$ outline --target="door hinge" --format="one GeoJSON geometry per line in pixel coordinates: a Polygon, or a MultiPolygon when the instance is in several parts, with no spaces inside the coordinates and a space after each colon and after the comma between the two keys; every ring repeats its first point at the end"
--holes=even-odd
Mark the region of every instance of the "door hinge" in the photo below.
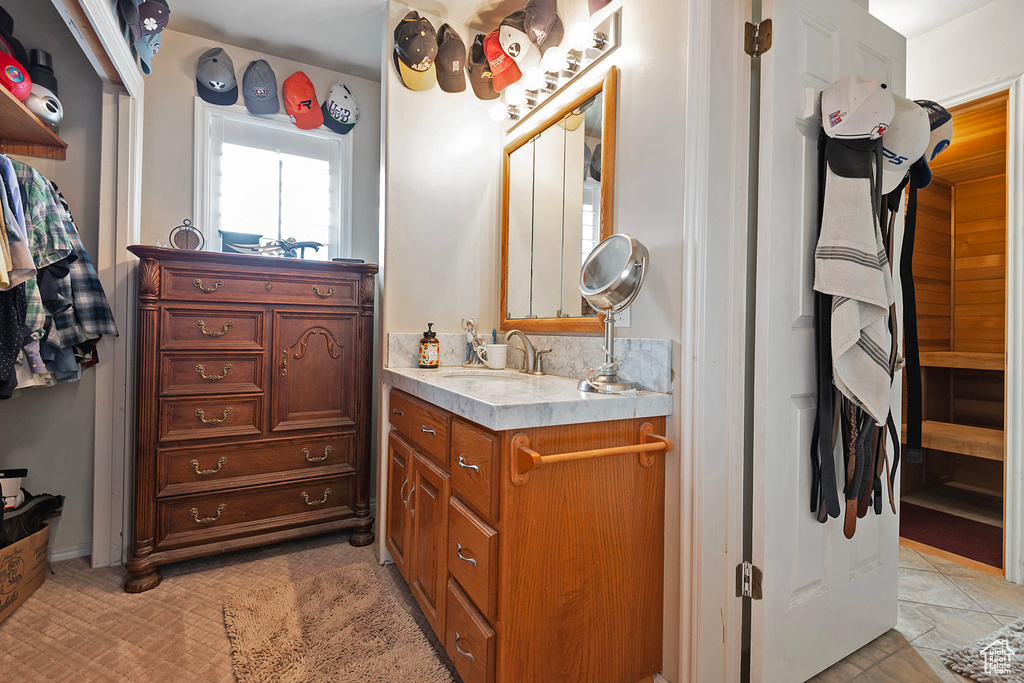
{"type": "Polygon", "coordinates": [[[765,19],[756,25],[750,22],[745,22],[745,32],[744,49],[745,53],[755,58],[759,57],[771,49],[772,43],[772,19],[765,19]]]}
{"type": "Polygon", "coordinates": [[[763,575],[761,569],[757,567],[750,562],[746,561],[736,566],[736,597],[749,597],[755,600],[762,600],[762,579],[763,575]]]}

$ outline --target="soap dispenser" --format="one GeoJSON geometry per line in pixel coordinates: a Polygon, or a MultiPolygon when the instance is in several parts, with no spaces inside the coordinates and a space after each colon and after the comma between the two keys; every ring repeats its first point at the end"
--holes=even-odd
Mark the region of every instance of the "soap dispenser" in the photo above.
{"type": "Polygon", "coordinates": [[[419,343],[419,367],[435,369],[439,367],[439,341],[437,338],[437,333],[432,330],[433,323],[428,323],[428,329],[424,334],[419,343]]]}

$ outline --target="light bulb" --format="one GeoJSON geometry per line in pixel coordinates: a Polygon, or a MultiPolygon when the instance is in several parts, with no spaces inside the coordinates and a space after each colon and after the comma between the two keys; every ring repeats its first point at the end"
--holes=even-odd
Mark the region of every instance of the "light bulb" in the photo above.
{"type": "Polygon", "coordinates": [[[542,64],[545,71],[556,73],[561,71],[569,66],[565,50],[557,46],[548,49],[543,55],[542,64]]]}
{"type": "Polygon", "coordinates": [[[528,68],[524,74],[523,73],[522,83],[525,89],[535,91],[541,88],[544,83],[544,73],[541,68],[534,66],[528,68]]]}
{"type": "Polygon", "coordinates": [[[518,83],[513,83],[506,87],[503,92],[503,96],[507,104],[512,106],[517,107],[524,103],[526,99],[526,91],[522,84],[518,83]]]}
{"type": "Polygon", "coordinates": [[[508,115],[508,113],[505,105],[500,102],[496,102],[491,105],[488,111],[489,116],[493,121],[498,122],[503,121],[508,115]]]}
{"type": "Polygon", "coordinates": [[[568,43],[571,49],[581,51],[594,46],[594,32],[590,25],[585,22],[580,22],[573,25],[568,37],[568,43]]]}

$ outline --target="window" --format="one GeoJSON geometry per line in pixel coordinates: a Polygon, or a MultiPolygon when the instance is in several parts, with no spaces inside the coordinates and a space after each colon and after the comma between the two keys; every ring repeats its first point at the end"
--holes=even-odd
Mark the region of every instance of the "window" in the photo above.
{"type": "Polygon", "coordinates": [[[264,238],[320,242],[328,247],[317,252],[307,249],[305,258],[320,260],[350,256],[351,186],[352,139],[324,129],[303,131],[295,127],[285,115],[266,117],[251,117],[243,106],[224,107],[212,106],[197,98],[196,113],[196,214],[199,218],[198,225],[204,232],[208,250],[219,251],[222,247],[221,231],[259,235],[264,238]]]}

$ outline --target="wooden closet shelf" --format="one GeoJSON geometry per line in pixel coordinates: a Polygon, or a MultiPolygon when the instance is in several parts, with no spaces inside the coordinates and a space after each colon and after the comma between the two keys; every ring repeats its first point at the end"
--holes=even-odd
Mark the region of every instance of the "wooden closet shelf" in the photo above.
{"type": "Polygon", "coordinates": [[[989,370],[1001,371],[1005,369],[1005,354],[998,353],[941,351],[936,352],[920,352],[921,367],[936,367],[966,369],[989,370]]]}
{"type": "Polygon", "coordinates": [[[1004,493],[1002,490],[994,489],[975,485],[957,481],[947,481],[942,484],[943,486],[973,493],[999,498],[1003,497],[1004,493]]]}
{"type": "Polygon", "coordinates": [[[67,144],[31,112],[27,107],[5,88],[0,87],[0,153],[13,154],[62,160],[66,158],[67,144]]]}
{"type": "MultiPolygon", "coordinates": [[[[922,425],[922,446],[926,448],[998,461],[1004,460],[1004,432],[1000,430],[933,421],[924,421],[922,425]]],[[[906,443],[906,425],[902,425],[902,442],[906,443]]]]}

